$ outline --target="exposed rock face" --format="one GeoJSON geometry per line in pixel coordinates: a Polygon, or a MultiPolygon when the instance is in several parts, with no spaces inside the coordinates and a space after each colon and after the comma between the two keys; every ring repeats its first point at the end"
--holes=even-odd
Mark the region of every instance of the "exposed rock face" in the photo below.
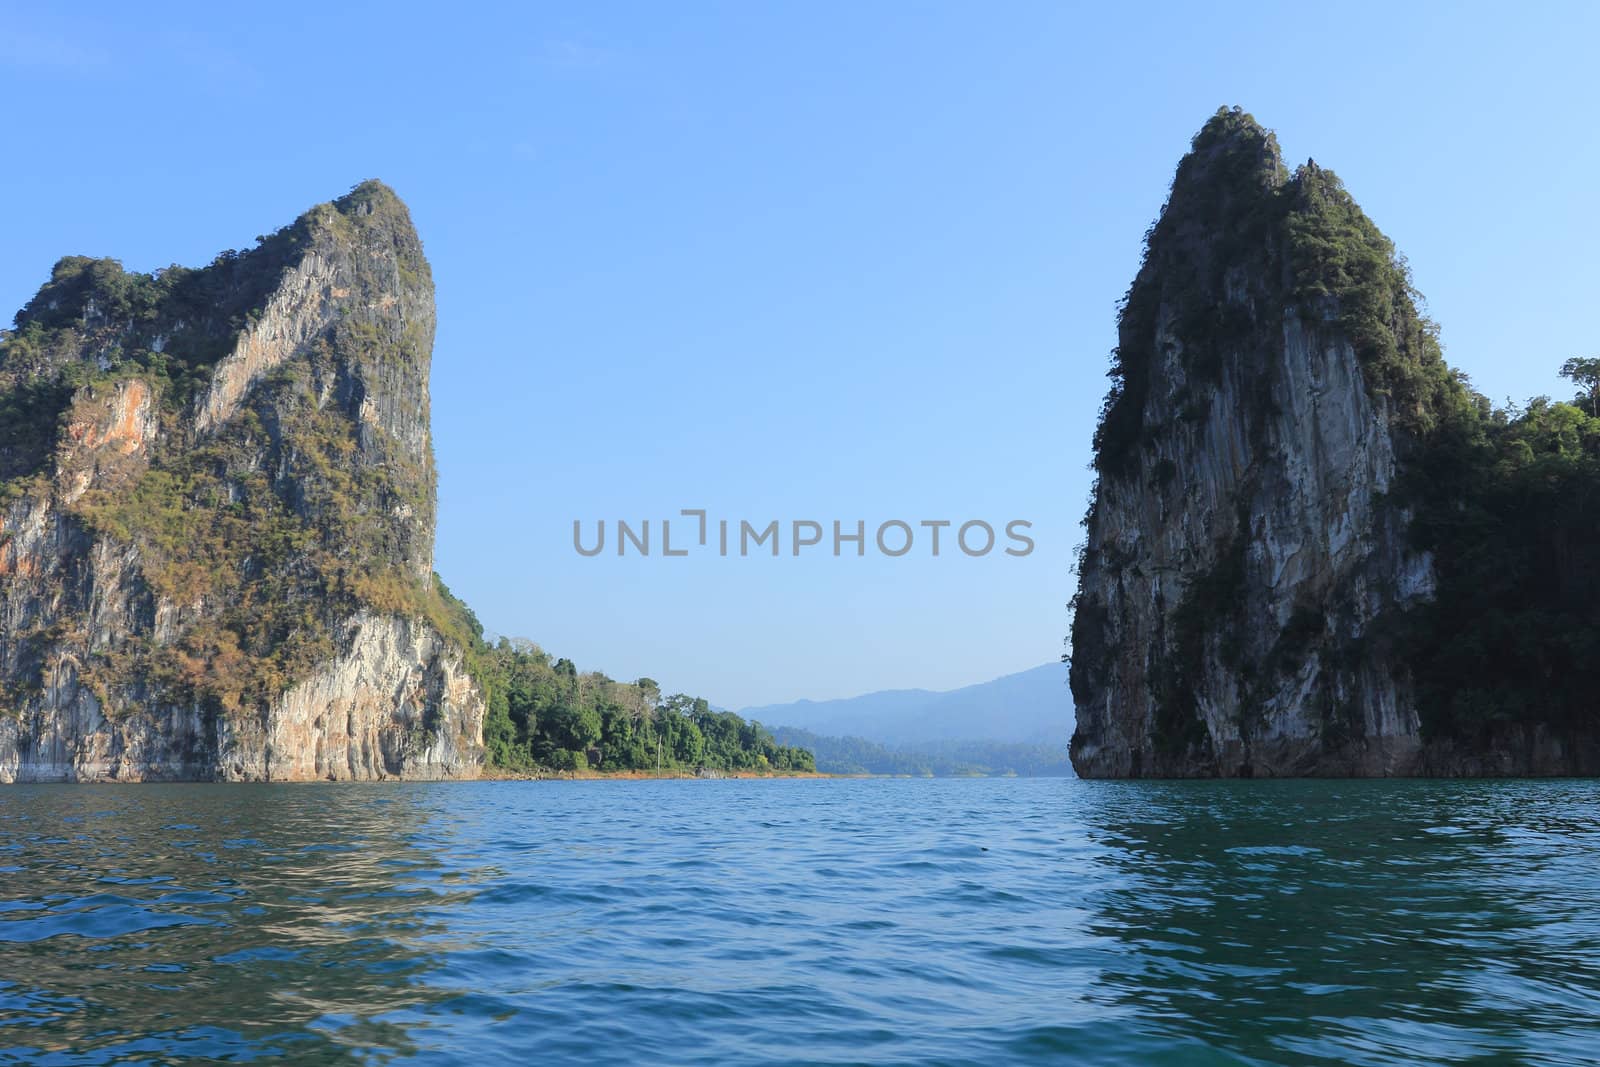
{"type": "MultiPolygon", "coordinates": [[[[1348,237],[1328,220],[1360,216],[1331,177],[1311,164],[1288,176],[1272,136],[1237,111],[1217,114],[1182,163],[1121,317],[1117,383],[1097,437],[1098,488],[1090,511],[1073,627],[1071,680],[1079,722],[1070,753],[1078,774],[1089,777],[1411,773],[1423,765],[1419,723],[1405,669],[1383,639],[1382,619],[1433,590],[1432,560],[1408,547],[1406,512],[1390,492],[1424,404],[1384,376],[1383,361],[1434,359],[1406,290],[1391,277],[1323,283],[1334,244],[1348,237]]],[[[1351,229],[1364,241],[1383,240],[1374,231],[1351,229]]]]}
{"type": "Polygon", "coordinates": [[[408,214],[392,191],[368,182],[333,204],[321,205],[247,253],[226,253],[206,269],[131,276],[112,261],[67,258],[0,344],[0,763],[0,781],[54,780],[447,778],[476,776],[481,760],[483,698],[465,671],[463,645],[440,602],[432,572],[434,474],[429,430],[428,377],[434,325],[432,279],[408,214]]]}

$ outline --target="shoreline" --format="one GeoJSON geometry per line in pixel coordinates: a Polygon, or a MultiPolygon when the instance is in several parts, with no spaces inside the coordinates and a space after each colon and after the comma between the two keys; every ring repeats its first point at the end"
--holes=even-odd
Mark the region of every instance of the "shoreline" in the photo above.
{"type": "Polygon", "coordinates": [[[500,768],[485,768],[475,781],[555,781],[616,780],[624,781],[655,780],[792,779],[826,779],[858,776],[799,771],[757,771],[751,770],[698,772],[685,770],[641,770],[527,771],[512,771],[500,768]]]}

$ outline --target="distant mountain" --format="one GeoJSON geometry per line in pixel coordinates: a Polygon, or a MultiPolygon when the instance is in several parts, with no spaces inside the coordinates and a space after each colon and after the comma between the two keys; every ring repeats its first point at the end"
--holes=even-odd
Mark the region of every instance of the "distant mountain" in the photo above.
{"type": "Polygon", "coordinates": [[[786,726],[836,738],[858,738],[892,747],[923,746],[938,742],[977,741],[1064,747],[1073,732],[1074,718],[1065,664],[1053,663],[956,690],[938,692],[918,689],[884,691],[830,701],[803,701],[743,709],[738,714],[771,727],[786,726]]]}

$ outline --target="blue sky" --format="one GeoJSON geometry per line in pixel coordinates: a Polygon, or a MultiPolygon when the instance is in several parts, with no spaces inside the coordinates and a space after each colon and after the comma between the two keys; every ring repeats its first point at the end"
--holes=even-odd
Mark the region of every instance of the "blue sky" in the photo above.
{"type": "Polygon", "coordinates": [[[0,5],[0,114],[6,133],[0,304],[20,308],[62,254],[112,255],[134,269],[204,262],[375,176],[407,199],[434,267],[440,318],[433,373],[434,433],[441,482],[437,567],[494,632],[524,636],[618,678],[644,674],[732,707],[893,687],[955,688],[1058,657],[1116,306],[1186,141],[1219,104],[1240,104],[1277,131],[1288,158],[1331,166],[1408,257],[1453,361],[1494,399],[1563,391],[1554,369],[1570,354],[1597,354],[1596,81],[1591,72],[1600,5],[1108,5],[884,3],[869,4],[217,5],[0,5]],[[661,519],[689,506],[737,520],[1029,519],[1037,546],[1030,557],[778,558],[579,558],[571,548],[571,521],[661,519]]]}

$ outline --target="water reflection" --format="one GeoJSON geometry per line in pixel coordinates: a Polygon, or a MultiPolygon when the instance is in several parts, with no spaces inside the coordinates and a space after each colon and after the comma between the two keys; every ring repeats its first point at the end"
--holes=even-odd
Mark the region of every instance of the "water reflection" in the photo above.
{"type": "Polygon", "coordinates": [[[292,1056],[303,1061],[330,1062],[413,1051],[406,1027],[383,1018],[429,1005],[446,996],[419,979],[436,961],[444,928],[433,914],[471,892],[471,871],[446,872],[440,861],[440,810],[382,787],[170,787],[137,788],[21,787],[0,792],[0,1047],[22,1058],[71,1053],[73,1063],[146,1058],[292,1056]]]}
{"type": "Polygon", "coordinates": [[[16,787],[0,790],[0,1061],[83,1063],[233,1060],[608,1063],[803,1062],[1165,1064],[1593,1063],[1600,1044],[1600,833],[1595,782],[1420,782],[722,781],[331,786],[16,787]]]}
{"type": "Polygon", "coordinates": [[[1437,1062],[1586,1063],[1600,1040],[1595,1011],[1600,984],[1600,831],[1584,813],[1594,810],[1595,783],[1279,782],[1082,783],[1091,835],[1102,847],[1093,931],[1125,947],[1120,964],[1103,969],[1093,998],[1134,1011],[1143,1029],[1177,1040],[1201,1036],[1212,1048],[1269,1063],[1405,1063],[1424,1051],[1437,1062]]]}

